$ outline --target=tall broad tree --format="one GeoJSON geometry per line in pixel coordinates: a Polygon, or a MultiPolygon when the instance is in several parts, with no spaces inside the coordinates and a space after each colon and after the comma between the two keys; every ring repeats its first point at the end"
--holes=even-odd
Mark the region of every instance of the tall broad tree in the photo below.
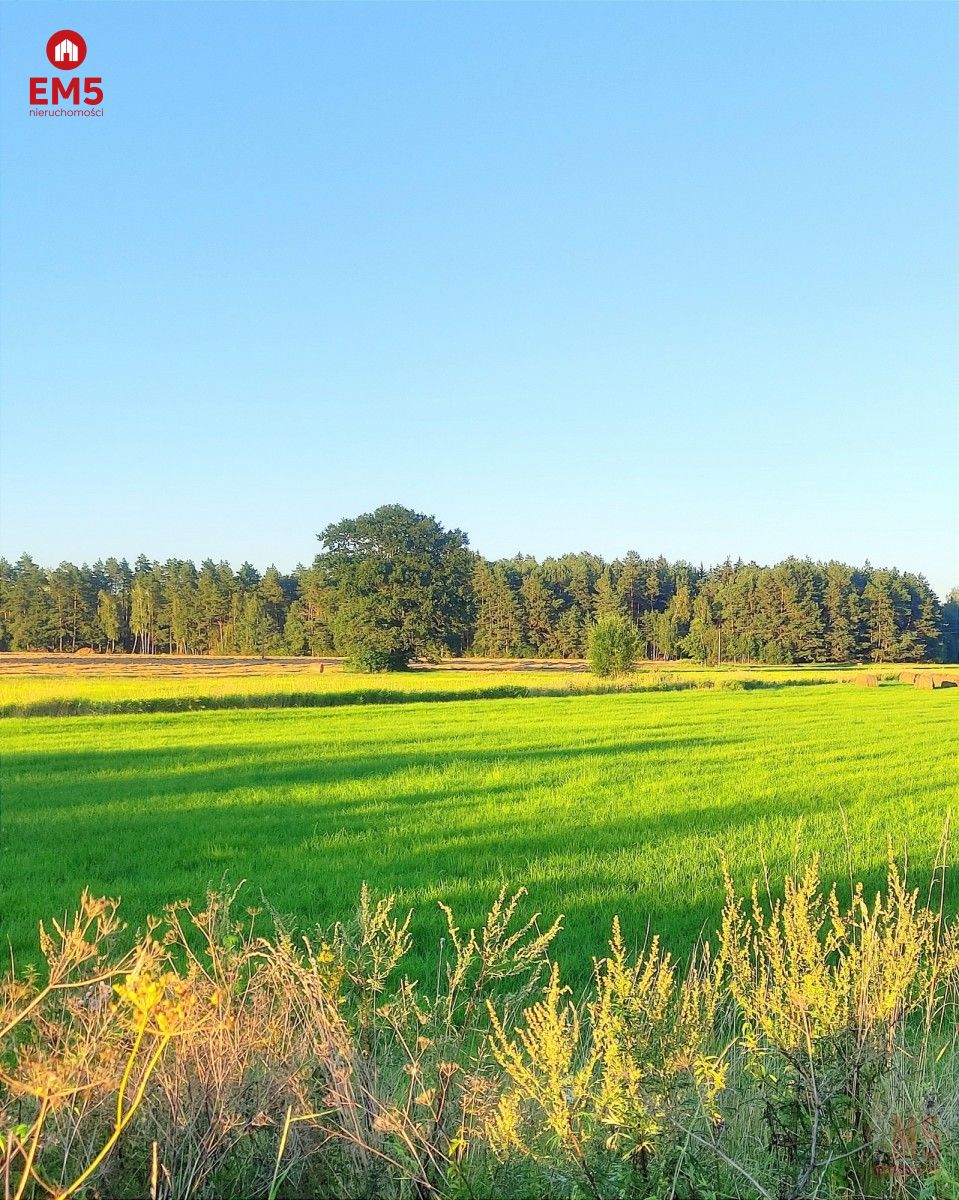
{"type": "Polygon", "coordinates": [[[318,536],[324,548],[315,565],[325,578],[332,601],[332,623],[337,643],[353,664],[367,670],[404,669],[415,658],[462,652],[470,625],[471,609],[470,577],[474,560],[465,534],[459,530],[446,530],[436,519],[395,504],[330,525],[318,536]]]}

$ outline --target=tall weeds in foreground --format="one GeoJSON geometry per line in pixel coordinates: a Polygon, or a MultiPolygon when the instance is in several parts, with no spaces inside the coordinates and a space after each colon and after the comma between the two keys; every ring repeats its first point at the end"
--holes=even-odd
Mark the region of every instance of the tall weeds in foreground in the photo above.
{"type": "Polygon", "coordinates": [[[188,1197],[477,1198],[506,1196],[744,1198],[880,1197],[943,1200],[959,1197],[959,926],[908,888],[893,862],[884,893],[868,899],[858,887],[847,906],[821,887],[815,862],[773,904],[743,901],[729,884],[716,947],[703,946],[683,968],[653,941],[633,955],[616,920],[586,996],[574,999],[549,954],[559,926],[519,917],[524,894],[500,895],[481,930],[461,931],[451,911],[437,977],[417,986],[401,973],[410,944],[409,918],[363,891],[356,920],[305,937],[287,930],[261,937],[255,909],[239,911],[236,894],[211,894],[202,912],[174,904],[124,953],[117,953],[117,903],[83,896],[73,922],[40,929],[46,973],[5,978],[0,995],[0,1168],[4,1200],[83,1196],[177,1200],[188,1197]]]}

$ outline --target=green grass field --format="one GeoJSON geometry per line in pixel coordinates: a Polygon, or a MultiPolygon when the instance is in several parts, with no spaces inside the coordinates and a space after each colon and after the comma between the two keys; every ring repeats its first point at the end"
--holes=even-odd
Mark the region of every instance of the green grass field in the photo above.
{"type": "MultiPolygon", "coordinates": [[[[247,879],[247,904],[265,899],[304,926],[349,915],[362,881],[414,908],[422,946],[437,943],[443,925],[436,901],[450,902],[466,924],[479,919],[502,884],[528,886],[532,901],[545,915],[567,914],[557,955],[579,980],[604,944],[612,914],[620,913],[629,939],[641,941],[649,926],[681,953],[716,919],[721,896],[721,855],[743,886],[767,868],[775,881],[794,864],[820,851],[825,878],[848,879],[850,857],[856,875],[877,886],[882,880],[888,841],[908,852],[913,882],[928,883],[947,812],[957,799],[958,690],[918,691],[896,684],[869,690],[830,684],[742,691],[700,690],[312,709],[260,708],[226,711],[6,719],[0,725],[3,760],[2,924],[18,962],[36,956],[36,921],[72,907],[82,887],[123,898],[126,918],[135,924],[173,898],[201,898],[207,886],[247,879]]],[[[191,687],[195,681],[138,681],[141,695],[156,695],[159,683],[191,687]]],[[[0,700],[10,702],[10,689],[38,684],[6,679],[0,700]]],[[[342,686],[346,676],[325,675],[321,686],[342,686]]],[[[104,680],[67,681],[105,692],[104,680]]],[[[423,959],[412,965],[426,973],[436,965],[423,959]]],[[[478,686],[464,674],[452,686],[478,686]]]]}

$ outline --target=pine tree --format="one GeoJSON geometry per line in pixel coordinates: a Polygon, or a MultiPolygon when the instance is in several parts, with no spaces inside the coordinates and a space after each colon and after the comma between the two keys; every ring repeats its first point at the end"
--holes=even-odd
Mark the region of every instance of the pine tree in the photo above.
{"type": "Polygon", "coordinates": [[[7,604],[10,648],[15,651],[51,649],[53,645],[56,629],[53,600],[47,587],[45,574],[29,555],[24,554],[13,567],[7,604]]]}
{"type": "Polygon", "coordinates": [[[597,580],[595,588],[595,595],[594,610],[597,620],[604,616],[621,615],[622,611],[622,597],[614,578],[613,572],[610,567],[606,567],[597,580]]]}
{"type": "Polygon", "coordinates": [[[473,641],[473,650],[477,655],[489,657],[512,657],[519,653],[522,645],[522,614],[519,599],[509,567],[501,562],[493,566],[485,563],[477,563],[472,575],[472,584],[475,600],[475,635],[473,641]]]}

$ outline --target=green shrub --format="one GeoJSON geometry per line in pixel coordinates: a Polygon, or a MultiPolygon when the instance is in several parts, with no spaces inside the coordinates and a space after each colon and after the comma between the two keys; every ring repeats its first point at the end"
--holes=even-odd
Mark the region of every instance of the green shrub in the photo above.
{"type": "Polygon", "coordinates": [[[409,665],[409,653],[379,648],[371,644],[359,642],[348,646],[345,666],[349,670],[365,673],[395,672],[407,669],[409,665]]]}
{"type": "Polygon", "coordinates": [[[599,618],[589,629],[588,656],[591,669],[596,676],[605,677],[631,672],[638,654],[639,640],[635,626],[627,617],[611,614],[599,618]]]}

